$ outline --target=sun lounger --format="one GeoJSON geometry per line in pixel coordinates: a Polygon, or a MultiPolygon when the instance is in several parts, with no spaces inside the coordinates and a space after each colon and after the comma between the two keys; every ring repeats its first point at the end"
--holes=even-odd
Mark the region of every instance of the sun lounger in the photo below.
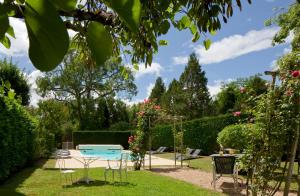
{"type": "Polygon", "coordinates": [[[188,147],[185,155],[178,154],[180,155],[176,156],[177,161],[178,160],[182,160],[180,159],[185,160],[194,159],[199,157],[202,150],[200,149],[194,149],[196,150],[189,148],[188,147]]]}
{"type": "Polygon", "coordinates": [[[166,147],[159,147],[157,150],[153,151],[147,151],[148,154],[157,154],[162,153],[168,148],[166,147]]]}

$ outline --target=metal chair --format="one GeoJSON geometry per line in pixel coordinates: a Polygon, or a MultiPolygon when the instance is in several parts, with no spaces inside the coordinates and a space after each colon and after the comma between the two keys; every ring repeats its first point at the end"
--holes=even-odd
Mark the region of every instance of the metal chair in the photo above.
{"type": "Polygon", "coordinates": [[[71,185],[72,184],[74,183],[73,179],[73,175],[76,171],[75,170],[67,169],[65,167],[65,158],[69,158],[65,156],[57,156],[57,163],[59,167],[60,171],[60,182],[62,185],[62,179],[64,176],[66,184],[62,186],[64,187],[64,186],[69,184],[68,182],[70,178],[71,185]]]}
{"type": "Polygon", "coordinates": [[[107,173],[110,169],[112,171],[113,179],[114,182],[114,172],[117,171],[118,171],[120,178],[120,182],[122,182],[122,170],[124,170],[126,178],[126,182],[127,180],[127,162],[129,157],[129,153],[122,153],[120,159],[116,161],[112,161],[115,163],[113,165],[110,160],[107,160],[108,164],[108,165],[105,169],[104,173],[105,179],[106,182],[107,180],[107,173]]]}
{"type": "Polygon", "coordinates": [[[238,171],[239,165],[236,161],[236,157],[234,156],[213,156],[212,159],[213,159],[212,163],[213,167],[213,179],[212,183],[215,190],[216,188],[216,181],[225,175],[229,176],[228,175],[232,177],[234,181],[234,187],[235,191],[237,189],[238,181],[238,171]]]}

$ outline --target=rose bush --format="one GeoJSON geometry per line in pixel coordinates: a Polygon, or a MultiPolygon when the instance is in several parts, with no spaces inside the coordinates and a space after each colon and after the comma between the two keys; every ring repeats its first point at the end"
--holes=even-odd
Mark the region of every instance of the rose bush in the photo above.
{"type": "Polygon", "coordinates": [[[134,169],[139,170],[144,160],[145,155],[148,148],[149,141],[150,127],[150,122],[155,120],[158,116],[160,112],[160,106],[157,105],[149,99],[145,99],[143,103],[140,106],[139,111],[137,114],[137,129],[135,133],[135,135],[128,137],[129,149],[132,151],[131,156],[134,163],[134,169]]]}

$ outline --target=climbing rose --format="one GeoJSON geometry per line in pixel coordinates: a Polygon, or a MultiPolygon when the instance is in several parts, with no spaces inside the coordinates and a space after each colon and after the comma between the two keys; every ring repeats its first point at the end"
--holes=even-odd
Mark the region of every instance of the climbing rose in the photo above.
{"type": "Polygon", "coordinates": [[[235,116],[240,116],[241,114],[241,112],[239,111],[237,111],[232,114],[235,116]]]}
{"type": "Polygon", "coordinates": [[[144,99],[144,103],[146,104],[150,102],[150,99],[144,99]]]}
{"type": "Polygon", "coordinates": [[[243,87],[240,88],[240,93],[245,93],[246,89],[243,87]]]}
{"type": "Polygon", "coordinates": [[[160,110],[162,108],[158,105],[155,105],[154,108],[156,110],[160,110]]]}
{"type": "Polygon", "coordinates": [[[298,77],[300,74],[300,73],[297,69],[296,71],[293,71],[292,74],[293,77],[298,77]]]}

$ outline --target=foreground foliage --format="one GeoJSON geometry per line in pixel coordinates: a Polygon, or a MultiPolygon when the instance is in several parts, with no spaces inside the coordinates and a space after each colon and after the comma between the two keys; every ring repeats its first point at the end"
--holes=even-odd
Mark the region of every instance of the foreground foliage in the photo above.
{"type": "MultiPolygon", "coordinates": [[[[25,20],[29,38],[29,57],[36,68],[45,71],[53,70],[62,60],[67,52],[69,47],[69,38],[67,29],[71,29],[76,32],[75,40],[78,42],[88,46],[87,52],[91,53],[98,66],[103,65],[106,60],[112,55],[119,57],[121,52],[130,55],[133,63],[143,61],[150,65],[152,61],[153,54],[158,51],[158,45],[166,45],[168,41],[157,39],[162,35],[166,34],[172,25],[178,30],[189,29],[194,38],[193,41],[197,41],[202,33],[209,32],[213,34],[220,29],[222,20],[226,23],[229,18],[233,15],[233,11],[235,6],[242,8],[241,0],[229,0],[221,1],[217,0],[209,1],[195,1],[191,0],[169,1],[122,0],[108,0],[102,1],[92,0],[88,1],[76,0],[58,1],[60,0],[21,0],[5,0],[0,5],[0,40],[3,45],[8,48],[10,47],[10,39],[8,35],[15,37],[13,28],[9,25],[9,17],[21,18],[25,20]],[[127,50],[121,51],[124,45],[127,50]],[[179,14],[181,18],[178,21],[177,17],[179,14]]],[[[203,43],[205,48],[209,48],[211,41],[206,39],[203,43]]]]}
{"type": "Polygon", "coordinates": [[[0,182],[7,178],[10,174],[15,172],[26,165],[33,158],[34,152],[35,132],[34,134],[35,125],[33,121],[28,114],[20,104],[15,98],[15,93],[6,86],[0,84],[0,150],[0,182]],[[6,90],[7,96],[3,94],[6,90]]]}

